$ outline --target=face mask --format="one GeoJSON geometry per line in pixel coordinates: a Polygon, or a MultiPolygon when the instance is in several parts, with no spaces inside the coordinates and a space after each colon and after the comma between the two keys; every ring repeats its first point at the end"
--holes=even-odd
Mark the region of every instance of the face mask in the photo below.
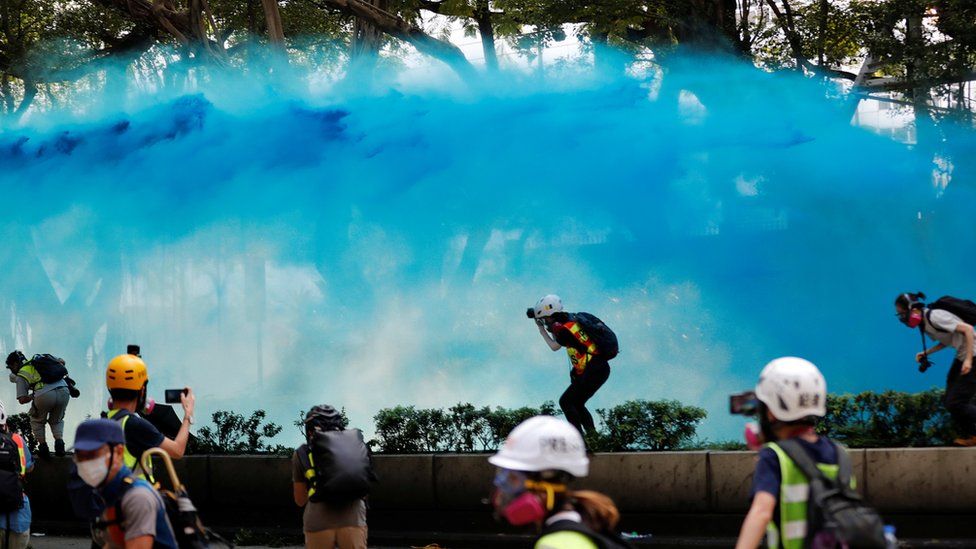
{"type": "Polygon", "coordinates": [[[77,468],[79,476],[87,485],[96,488],[100,486],[106,479],[108,475],[112,458],[110,455],[109,459],[94,459],[77,463],[77,468]]]}
{"type": "Polygon", "coordinates": [[[539,496],[531,492],[526,491],[506,505],[502,511],[502,516],[511,524],[515,526],[521,526],[540,522],[545,519],[546,511],[539,496]]]}
{"type": "Polygon", "coordinates": [[[914,308],[909,314],[905,322],[906,325],[911,328],[916,328],[921,324],[922,320],[922,312],[914,308]]]}
{"type": "Polygon", "coordinates": [[[764,442],[758,423],[752,422],[746,424],[744,435],[748,449],[755,451],[761,448],[764,442]]]}

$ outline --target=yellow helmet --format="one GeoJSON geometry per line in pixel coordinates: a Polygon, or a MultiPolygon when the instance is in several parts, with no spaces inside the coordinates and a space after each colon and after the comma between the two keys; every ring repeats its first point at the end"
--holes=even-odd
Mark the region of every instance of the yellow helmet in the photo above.
{"type": "Polygon", "coordinates": [[[148,374],[146,365],[140,357],[130,354],[123,354],[112,359],[108,364],[106,375],[106,383],[109,390],[116,389],[125,389],[137,391],[141,390],[148,381],[148,374]]]}

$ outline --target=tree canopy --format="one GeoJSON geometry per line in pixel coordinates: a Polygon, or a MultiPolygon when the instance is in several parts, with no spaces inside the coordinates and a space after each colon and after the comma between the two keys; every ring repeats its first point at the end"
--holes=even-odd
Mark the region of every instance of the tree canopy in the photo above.
{"type": "Polygon", "coordinates": [[[0,113],[19,117],[40,99],[46,106],[63,101],[71,89],[82,87],[95,90],[113,85],[112,69],[120,67],[147,80],[177,78],[189,68],[212,65],[244,71],[258,69],[272,54],[288,64],[343,74],[352,68],[399,61],[411,49],[447,64],[465,81],[499,68],[502,49],[533,62],[546,47],[575,33],[583,47],[579,57],[605,64],[604,47],[620,51],[606,67],[624,71],[629,63],[651,58],[663,67],[676,47],[703,49],[744,58],[767,70],[798,70],[810,75],[851,81],[863,93],[897,91],[907,104],[972,113],[972,99],[968,82],[976,76],[976,6],[970,0],[71,0],[0,0],[0,113]],[[472,61],[451,41],[451,29],[463,29],[466,36],[480,42],[483,55],[472,61]]]}

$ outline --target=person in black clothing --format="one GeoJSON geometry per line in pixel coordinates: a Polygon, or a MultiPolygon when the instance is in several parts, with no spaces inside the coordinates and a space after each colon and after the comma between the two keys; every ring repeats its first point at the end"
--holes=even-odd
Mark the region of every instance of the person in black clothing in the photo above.
{"type": "Polygon", "coordinates": [[[594,433],[596,429],[592,415],[585,404],[607,380],[610,374],[610,368],[608,360],[596,343],[584,329],[577,315],[565,312],[560,297],[550,294],[540,299],[533,309],[529,310],[536,323],[543,338],[553,352],[565,347],[571,363],[570,385],[559,399],[559,404],[567,421],[575,427],[583,434],[594,433]]]}

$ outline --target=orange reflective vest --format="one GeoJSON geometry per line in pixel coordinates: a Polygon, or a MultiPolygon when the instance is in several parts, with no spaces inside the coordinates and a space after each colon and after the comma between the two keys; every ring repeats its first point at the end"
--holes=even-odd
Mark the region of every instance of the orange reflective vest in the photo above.
{"type": "Polygon", "coordinates": [[[563,326],[586,350],[586,352],[581,351],[575,347],[566,347],[573,371],[577,375],[582,374],[596,352],[596,345],[589,338],[577,322],[571,321],[563,324],[563,326]]]}
{"type": "Polygon", "coordinates": [[[21,477],[25,477],[27,470],[26,465],[25,444],[24,439],[17,433],[12,433],[11,436],[12,440],[14,441],[18,448],[19,457],[20,465],[20,473],[21,477]]]}

